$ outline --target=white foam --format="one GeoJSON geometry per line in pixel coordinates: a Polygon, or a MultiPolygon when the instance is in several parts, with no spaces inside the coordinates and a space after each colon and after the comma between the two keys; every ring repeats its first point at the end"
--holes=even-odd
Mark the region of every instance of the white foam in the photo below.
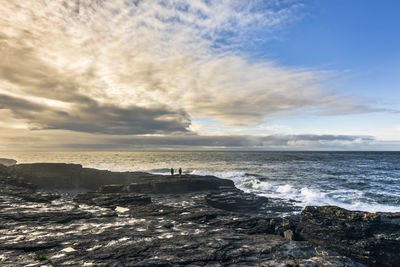
{"type": "Polygon", "coordinates": [[[250,183],[251,188],[258,190],[264,191],[271,190],[272,190],[276,187],[271,184],[270,183],[261,181],[261,182],[256,180],[252,180],[250,183]]]}
{"type": "Polygon", "coordinates": [[[247,173],[243,172],[236,172],[232,171],[228,172],[214,172],[198,170],[195,170],[190,173],[194,175],[205,176],[214,176],[219,178],[228,179],[232,179],[236,178],[245,177],[247,173]]]}
{"type": "Polygon", "coordinates": [[[298,205],[303,207],[311,205],[315,206],[330,205],[335,205],[350,210],[356,210],[370,212],[400,212],[400,206],[384,205],[376,203],[368,203],[357,200],[363,197],[363,192],[359,190],[335,190],[323,192],[315,188],[306,187],[296,188],[290,184],[280,184],[274,185],[271,183],[263,181],[259,181],[255,178],[247,177],[244,179],[239,180],[241,181],[234,180],[236,185],[241,189],[245,191],[272,198],[277,198],[291,200],[296,200],[298,205]]]}
{"type": "Polygon", "coordinates": [[[277,193],[278,192],[284,194],[292,194],[297,192],[298,191],[291,186],[292,185],[286,184],[285,185],[279,186],[276,188],[277,193]]]}

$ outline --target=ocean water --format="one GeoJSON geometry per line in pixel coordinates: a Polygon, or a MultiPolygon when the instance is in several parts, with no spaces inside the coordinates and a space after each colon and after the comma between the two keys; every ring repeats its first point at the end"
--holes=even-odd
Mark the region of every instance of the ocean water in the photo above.
{"type": "Polygon", "coordinates": [[[180,166],[185,173],[201,175],[214,175],[221,178],[233,180],[237,187],[247,192],[252,192],[259,195],[296,201],[297,205],[304,207],[308,205],[336,205],[350,210],[400,212],[400,152],[277,152],[272,152],[0,152],[0,157],[13,158],[20,163],[43,162],[55,162],[78,163],[85,167],[89,167],[114,171],[142,171],[168,175],[171,167],[177,170],[180,166]]]}

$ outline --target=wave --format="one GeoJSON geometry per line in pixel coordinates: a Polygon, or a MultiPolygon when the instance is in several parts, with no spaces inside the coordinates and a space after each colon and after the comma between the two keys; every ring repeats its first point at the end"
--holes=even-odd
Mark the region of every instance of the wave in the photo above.
{"type": "Polygon", "coordinates": [[[193,170],[190,174],[205,176],[214,176],[225,179],[231,179],[238,188],[246,192],[251,192],[261,196],[273,198],[285,199],[289,201],[295,201],[296,204],[303,207],[308,206],[313,206],[332,205],[341,207],[350,210],[355,210],[371,212],[400,212],[400,206],[389,205],[376,203],[372,200],[366,198],[361,190],[345,189],[332,190],[324,192],[318,189],[304,186],[302,187],[296,187],[291,184],[281,184],[264,181],[260,181],[259,177],[245,172],[230,171],[224,172],[217,172],[198,170],[193,170]]]}
{"type": "Polygon", "coordinates": [[[236,172],[232,171],[226,172],[214,172],[198,170],[194,170],[190,173],[194,175],[205,176],[214,176],[220,178],[227,179],[231,179],[243,177],[246,177],[247,173],[243,172],[236,172]]]}
{"type": "Polygon", "coordinates": [[[398,206],[362,201],[363,197],[363,192],[356,190],[335,190],[327,192],[323,192],[317,189],[305,187],[299,188],[295,188],[291,185],[288,184],[276,186],[264,182],[257,183],[252,189],[258,190],[254,192],[259,195],[274,198],[280,198],[290,200],[294,200],[301,206],[315,206],[332,205],[341,207],[350,210],[372,212],[400,212],[400,207],[398,206]],[[260,193],[260,189],[266,190],[260,193]]]}
{"type": "MultiPolygon", "coordinates": [[[[170,168],[161,168],[157,169],[146,170],[144,171],[152,174],[161,175],[170,175],[170,168]]],[[[177,171],[176,169],[175,171],[177,171]]]]}

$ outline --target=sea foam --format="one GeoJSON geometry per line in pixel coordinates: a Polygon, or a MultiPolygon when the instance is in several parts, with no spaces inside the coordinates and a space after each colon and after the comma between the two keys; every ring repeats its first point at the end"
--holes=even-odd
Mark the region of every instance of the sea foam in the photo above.
{"type": "Polygon", "coordinates": [[[273,184],[272,182],[260,181],[255,177],[243,172],[214,172],[198,170],[194,170],[190,174],[204,176],[209,175],[232,180],[238,188],[246,192],[251,192],[261,196],[290,200],[295,200],[298,205],[303,207],[308,206],[313,206],[332,205],[341,207],[350,210],[358,210],[370,212],[400,212],[400,207],[375,203],[366,203],[359,200],[363,198],[363,192],[359,190],[332,190],[324,192],[318,189],[309,187],[301,187],[297,188],[293,185],[289,184],[273,184]]]}

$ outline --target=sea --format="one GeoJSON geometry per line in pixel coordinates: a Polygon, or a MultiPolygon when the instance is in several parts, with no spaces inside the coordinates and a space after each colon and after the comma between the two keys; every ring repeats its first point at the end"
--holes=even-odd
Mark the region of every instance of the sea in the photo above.
{"type": "Polygon", "coordinates": [[[20,163],[52,162],[76,163],[87,167],[115,171],[142,171],[157,174],[170,175],[170,168],[182,168],[185,174],[209,175],[232,180],[239,189],[262,196],[281,199],[302,207],[309,205],[334,205],[351,210],[358,210],[372,212],[400,212],[400,152],[310,152],[274,151],[250,152],[238,151],[232,152],[222,151],[214,152],[208,151],[196,152],[192,151],[176,152],[150,152],[146,151],[136,152],[0,152],[0,158],[11,158],[16,160],[20,163]]]}

